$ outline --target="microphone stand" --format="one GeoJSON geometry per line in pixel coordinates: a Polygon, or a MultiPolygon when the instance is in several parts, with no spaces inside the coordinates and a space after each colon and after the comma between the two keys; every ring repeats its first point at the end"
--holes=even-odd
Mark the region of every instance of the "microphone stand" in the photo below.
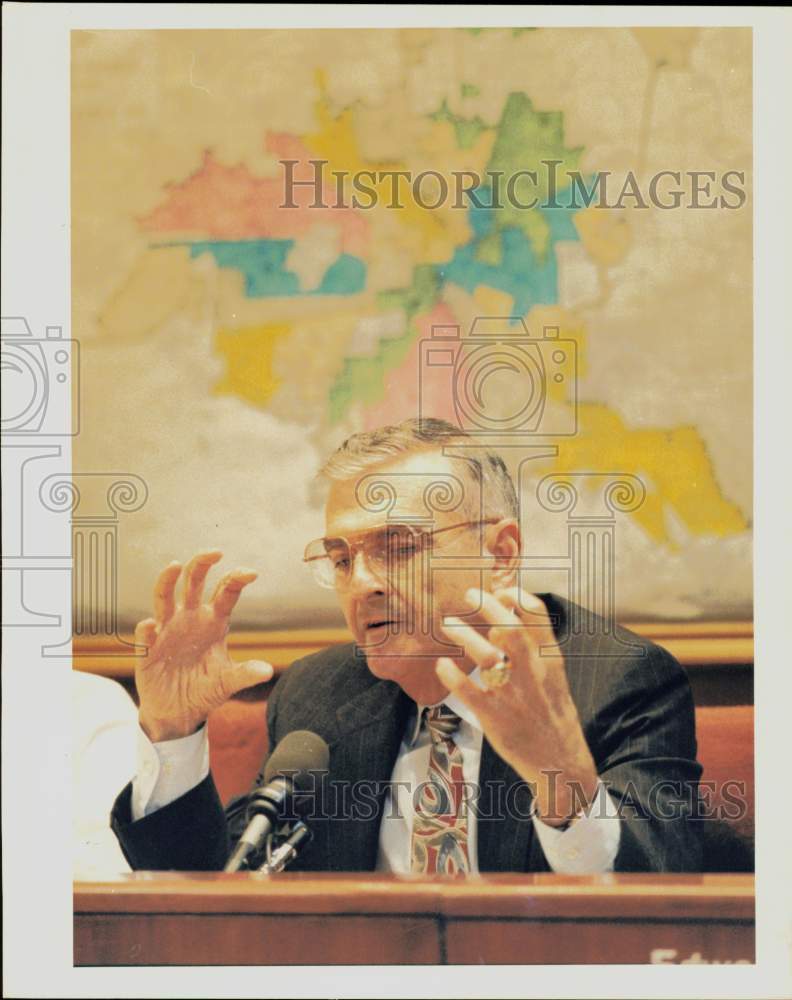
{"type": "Polygon", "coordinates": [[[272,836],[267,841],[267,860],[258,868],[259,873],[270,874],[282,872],[286,867],[297,855],[302,846],[310,842],[312,835],[310,829],[299,819],[292,827],[287,838],[273,851],[271,846],[272,836]]]}

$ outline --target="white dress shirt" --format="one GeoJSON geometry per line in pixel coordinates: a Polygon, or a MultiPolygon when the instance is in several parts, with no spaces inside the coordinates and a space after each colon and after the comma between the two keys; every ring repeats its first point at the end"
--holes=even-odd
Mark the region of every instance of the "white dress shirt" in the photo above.
{"type": "MultiPolygon", "coordinates": [[[[412,725],[403,738],[386,798],[380,830],[377,870],[406,874],[411,871],[411,844],[415,810],[414,790],[427,780],[431,745],[431,736],[420,705],[412,725]]],[[[601,782],[589,811],[564,830],[543,823],[535,813],[532,822],[546,859],[553,871],[568,874],[590,874],[612,871],[620,840],[620,827],[616,806],[601,782]]],[[[474,789],[478,784],[483,738],[483,733],[477,715],[455,695],[449,695],[441,702],[462,719],[452,738],[462,754],[463,778],[467,789],[474,789]]],[[[472,873],[478,873],[477,830],[474,795],[468,816],[468,853],[472,873]]],[[[479,675],[477,668],[470,676],[475,681],[479,675]]]]}
{"type": "Polygon", "coordinates": [[[131,814],[133,822],[162,808],[188,792],[202,781],[209,774],[209,748],[207,730],[205,724],[194,734],[178,739],[153,744],[139,726],[137,737],[137,771],[133,781],[131,801],[131,814]]]}
{"type": "MultiPolygon", "coordinates": [[[[205,725],[192,736],[153,745],[141,730],[138,745],[138,771],[133,783],[131,808],[133,821],[148,815],[189,791],[205,778],[209,770],[207,731],[205,725]]],[[[563,830],[547,825],[534,814],[532,822],[546,859],[553,871],[568,874],[591,874],[612,871],[620,840],[620,825],[616,805],[601,782],[588,813],[563,830]]],[[[431,738],[426,724],[418,726],[423,714],[419,708],[414,724],[402,741],[391,778],[391,788],[395,790],[395,799],[387,792],[380,829],[377,870],[405,874],[411,871],[411,838],[415,811],[412,791],[427,778],[431,738]]],[[[450,695],[442,701],[462,720],[453,738],[462,753],[464,782],[474,787],[478,780],[483,738],[483,732],[476,716],[460,699],[450,695]]],[[[468,846],[472,872],[478,872],[476,816],[473,810],[468,817],[468,846]]],[[[475,680],[477,669],[471,675],[475,680]]]]}

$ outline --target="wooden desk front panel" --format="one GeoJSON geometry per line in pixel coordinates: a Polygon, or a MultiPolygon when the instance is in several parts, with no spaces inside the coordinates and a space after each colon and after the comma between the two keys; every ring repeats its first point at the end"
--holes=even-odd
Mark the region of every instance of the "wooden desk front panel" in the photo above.
{"type": "Polygon", "coordinates": [[[105,883],[76,884],[74,953],[76,965],[133,965],[554,964],[752,962],[755,956],[753,879],[749,876],[611,876],[505,875],[463,880],[293,874],[270,878],[241,874],[136,873],[105,883]]]}
{"type": "Polygon", "coordinates": [[[84,914],[75,918],[74,965],[129,966],[184,965],[350,965],[441,964],[440,926],[434,917],[422,915],[270,914],[240,913],[214,914],[135,913],[131,914],[84,914]]]}
{"type": "Polygon", "coordinates": [[[543,920],[539,921],[459,919],[448,923],[446,930],[446,960],[448,964],[604,964],[753,963],[755,959],[755,928],[749,923],[692,921],[684,922],[625,920],[543,920]]]}

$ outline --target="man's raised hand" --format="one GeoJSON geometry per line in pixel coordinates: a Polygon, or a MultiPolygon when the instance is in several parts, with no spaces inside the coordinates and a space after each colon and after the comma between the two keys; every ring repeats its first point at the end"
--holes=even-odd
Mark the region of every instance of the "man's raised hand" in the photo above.
{"type": "Polygon", "coordinates": [[[154,617],[140,622],[135,631],[135,645],[147,647],[147,653],[136,662],[136,684],[140,702],[139,723],[152,742],[176,739],[194,733],[214,710],[242,689],[271,680],[273,667],[264,661],[235,662],[229,656],[226,641],[230,616],[244,587],[257,578],[255,570],[238,569],[225,575],[219,582],[208,602],[203,603],[203,591],[208,571],[223,557],[221,552],[213,550],[195,555],[182,571],[181,563],[173,562],[160,573],[154,589],[154,617]],[[180,604],[176,592],[179,578],[183,577],[180,604]]]}
{"type": "Polygon", "coordinates": [[[483,670],[491,668],[506,652],[511,662],[510,683],[493,690],[483,690],[448,657],[440,657],[435,671],[443,684],[475,712],[489,741],[498,754],[535,788],[535,796],[540,816],[550,825],[559,825],[592,800],[597,788],[598,776],[567,681],[563,655],[555,637],[546,606],[538,596],[513,588],[490,593],[476,590],[468,591],[467,600],[476,611],[475,622],[486,634],[458,618],[446,616],[445,635],[463,646],[468,657],[483,670]]]}

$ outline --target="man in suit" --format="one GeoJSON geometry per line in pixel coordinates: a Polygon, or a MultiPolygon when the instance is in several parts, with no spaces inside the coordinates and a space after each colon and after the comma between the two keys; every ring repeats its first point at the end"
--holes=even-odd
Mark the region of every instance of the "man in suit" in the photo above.
{"type": "MultiPolygon", "coordinates": [[[[684,671],[668,653],[622,629],[611,632],[600,618],[553,595],[531,595],[516,587],[521,546],[516,495],[503,462],[491,452],[474,461],[454,454],[454,446],[470,446],[458,430],[441,421],[422,420],[353,436],[333,455],[323,471],[330,483],[324,536],[305,550],[318,582],[335,589],[355,643],[324,651],[292,665],[275,689],[267,710],[271,748],[292,730],[314,730],[330,747],[328,781],[317,787],[308,821],[315,837],[296,867],[315,870],[380,870],[397,872],[554,871],[568,872],[701,870],[701,847],[692,822],[698,776],[692,699],[684,671]],[[434,495],[438,508],[427,526],[427,506],[434,495]]],[[[185,569],[182,601],[175,594],[182,567],[176,562],[162,572],[155,588],[155,617],[139,624],[136,641],[150,648],[135,673],[140,697],[141,753],[137,776],[115,801],[112,825],[132,868],[220,869],[245,817],[237,804],[225,815],[210,776],[204,722],[211,711],[237,692],[272,676],[269,664],[230,662],[224,640],[233,606],[256,573],[240,569],[223,577],[209,602],[202,602],[205,579],[220,552],[197,555],[185,569]]]]}

